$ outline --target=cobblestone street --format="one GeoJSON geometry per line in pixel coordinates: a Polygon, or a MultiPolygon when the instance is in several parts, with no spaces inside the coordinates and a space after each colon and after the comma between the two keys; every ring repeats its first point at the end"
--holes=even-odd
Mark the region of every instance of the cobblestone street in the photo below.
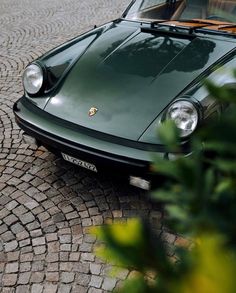
{"type": "MultiPolygon", "coordinates": [[[[110,291],[128,276],[129,272],[124,269],[116,279],[109,277],[110,266],[101,262],[93,253],[93,248],[97,240],[88,233],[89,227],[113,221],[115,219],[125,219],[135,216],[143,216],[148,218],[158,231],[162,229],[161,222],[162,213],[147,198],[145,193],[129,186],[124,181],[117,179],[114,175],[102,174],[96,176],[88,171],[78,168],[56,157],[45,149],[31,146],[24,144],[22,140],[22,133],[15,123],[12,111],[13,104],[22,94],[21,75],[24,68],[27,64],[45,52],[89,29],[119,16],[130,0],[117,1],[113,0],[50,0],[0,0],[0,162],[0,292],[15,292],[20,293],[35,292],[55,292],[100,293],[110,291]]],[[[166,232],[162,232],[171,246],[176,241],[176,237],[166,232]]]]}

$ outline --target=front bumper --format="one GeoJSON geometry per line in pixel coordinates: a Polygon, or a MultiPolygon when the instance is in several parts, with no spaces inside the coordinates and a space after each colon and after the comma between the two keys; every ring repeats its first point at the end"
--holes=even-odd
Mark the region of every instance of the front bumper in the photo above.
{"type": "MultiPolygon", "coordinates": [[[[15,103],[13,109],[17,123],[25,132],[33,137],[41,144],[45,146],[50,150],[59,155],[63,152],[69,155],[96,165],[98,171],[109,168],[118,169],[122,169],[122,174],[126,174],[138,176],[148,175],[150,174],[151,156],[152,151],[144,149],[136,148],[122,144],[116,143],[116,138],[111,136],[111,140],[103,137],[103,133],[90,133],[92,132],[81,128],[79,130],[73,125],[67,125],[66,121],[58,118],[38,108],[25,98],[23,97],[15,103]]],[[[165,152],[152,152],[164,158],[165,152]]]]}

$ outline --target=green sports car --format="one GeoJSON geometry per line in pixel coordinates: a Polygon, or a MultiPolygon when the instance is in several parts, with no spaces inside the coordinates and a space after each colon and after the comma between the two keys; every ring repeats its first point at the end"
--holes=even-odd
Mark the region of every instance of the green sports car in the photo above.
{"type": "Polygon", "coordinates": [[[157,135],[157,127],[167,119],[172,119],[180,130],[182,143],[183,155],[188,155],[191,151],[188,146],[189,138],[199,125],[205,124],[212,115],[217,115],[222,111],[222,107],[212,99],[202,85],[202,80],[207,77],[222,86],[233,81],[229,73],[236,65],[236,1],[171,0],[167,1],[157,0],[137,0],[132,2],[120,18],[92,30],[74,39],[47,53],[27,66],[23,74],[24,96],[14,104],[14,113],[18,124],[25,132],[25,141],[32,140],[58,154],[68,161],[97,173],[105,167],[119,168],[130,176],[131,183],[136,184],[138,178],[150,172],[151,152],[167,159],[172,159],[175,154],[169,154],[157,135]]]}

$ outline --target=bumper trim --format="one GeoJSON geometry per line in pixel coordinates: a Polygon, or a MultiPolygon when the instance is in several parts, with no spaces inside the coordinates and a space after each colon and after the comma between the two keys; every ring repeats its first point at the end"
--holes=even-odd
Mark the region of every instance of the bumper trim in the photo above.
{"type": "MultiPolygon", "coordinates": [[[[71,141],[64,137],[59,137],[57,132],[53,133],[45,130],[45,127],[41,127],[40,121],[40,117],[36,114],[30,112],[30,109],[25,108],[19,100],[14,106],[14,112],[17,124],[29,135],[33,137],[43,145],[51,151],[61,156],[61,152],[65,153],[79,159],[94,163],[98,166],[98,170],[103,169],[110,168],[121,169],[122,173],[136,175],[148,175],[150,172],[150,167],[151,158],[148,151],[144,151],[136,150],[136,157],[139,152],[142,152],[143,157],[150,159],[150,160],[145,160],[133,158],[128,157],[114,153],[106,152],[99,148],[95,149],[83,144],[80,144],[76,141],[71,141]],[[34,125],[38,122],[38,127],[34,125]],[[32,115],[35,116],[32,120],[32,115]]],[[[124,146],[121,146],[123,154],[127,148],[129,150],[129,154],[132,149],[124,146]]],[[[110,143],[109,147],[114,145],[110,143]]],[[[141,153],[139,158],[142,158],[141,153]]]]}

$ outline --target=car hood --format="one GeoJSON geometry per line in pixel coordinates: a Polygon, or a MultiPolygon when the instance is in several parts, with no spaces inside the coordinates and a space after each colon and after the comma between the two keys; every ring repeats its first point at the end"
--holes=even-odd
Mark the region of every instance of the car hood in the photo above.
{"type": "Polygon", "coordinates": [[[87,128],[115,136],[137,141],[148,127],[170,102],[176,97],[207,69],[235,47],[233,42],[211,38],[189,37],[144,31],[139,28],[122,24],[114,24],[97,38],[92,43],[80,57],[60,85],[45,107],[45,111],[65,120],[87,128]],[[99,111],[93,116],[88,115],[91,107],[96,107],[99,111]]]}

